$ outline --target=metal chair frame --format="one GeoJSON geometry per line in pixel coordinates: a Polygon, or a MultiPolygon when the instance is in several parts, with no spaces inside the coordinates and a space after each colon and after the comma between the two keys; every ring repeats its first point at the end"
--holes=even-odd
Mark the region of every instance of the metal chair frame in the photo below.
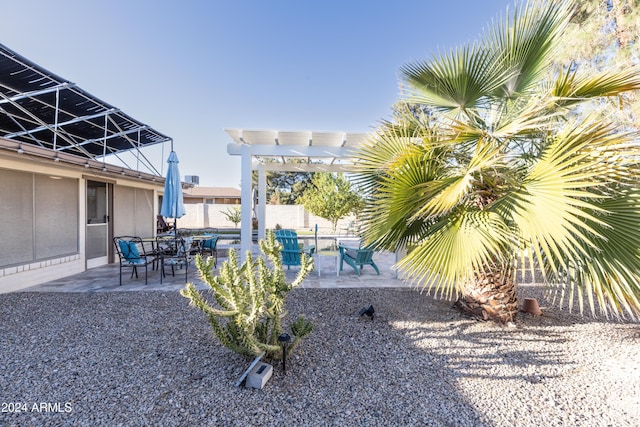
{"type": "Polygon", "coordinates": [[[165,276],[165,266],[171,266],[173,276],[175,277],[175,267],[185,268],[185,284],[188,280],[188,267],[192,260],[192,256],[190,252],[190,242],[179,236],[158,236],[156,240],[156,249],[160,257],[161,285],[165,276]]]}
{"type": "Polygon", "coordinates": [[[203,256],[208,253],[214,257],[214,268],[217,268],[217,243],[219,239],[220,235],[213,235],[206,239],[205,239],[200,242],[200,254],[203,256]]]}
{"type": "Polygon", "coordinates": [[[119,285],[122,286],[122,271],[123,267],[132,269],[131,279],[135,273],[137,279],[138,277],[138,267],[145,267],[145,286],[148,282],[148,265],[155,265],[156,260],[155,256],[146,252],[142,239],[137,236],[118,236],[113,238],[114,245],[119,258],[120,269],[119,272],[119,285]],[[126,245],[135,245],[137,253],[124,253],[120,243],[121,241],[126,243],[126,245]]]}

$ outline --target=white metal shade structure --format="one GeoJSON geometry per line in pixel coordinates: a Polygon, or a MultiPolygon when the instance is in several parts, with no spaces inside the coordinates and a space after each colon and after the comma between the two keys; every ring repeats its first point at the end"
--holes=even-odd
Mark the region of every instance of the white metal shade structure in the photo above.
{"type": "MultiPolygon", "coordinates": [[[[367,139],[368,133],[297,131],[225,129],[226,133],[232,138],[233,142],[227,145],[227,152],[231,155],[241,156],[241,202],[243,207],[250,207],[252,203],[252,170],[258,170],[258,238],[265,238],[266,187],[266,171],[273,170],[291,172],[347,172],[351,170],[353,152],[367,139]],[[290,159],[306,159],[305,163],[292,163],[290,159]],[[275,159],[279,162],[265,163],[263,159],[275,159]]],[[[251,226],[251,209],[242,209],[241,234],[241,257],[251,248],[252,237],[251,226]]]]}
{"type": "Polygon", "coordinates": [[[90,165],[97,161],[105,162],[105,158],[114,156],[129,169],[134,169],[119,155],[129,152],[136,152],[137,171],[141,166],[155,176],[161,175],[140,150],[140,148],[170,141],[172,139],[85,91],[72,82],[59,76],[0,44],[0,137],[15,142],[20,153],[32,147],[42,156],[47,155],[56,161],[71,162],[81,160],[90,165]]]}

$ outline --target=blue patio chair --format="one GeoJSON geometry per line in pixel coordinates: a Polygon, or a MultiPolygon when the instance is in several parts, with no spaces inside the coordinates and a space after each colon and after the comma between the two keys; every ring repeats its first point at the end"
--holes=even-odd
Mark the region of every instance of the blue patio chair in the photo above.
{"type": "Polygon", "coordinates": [[[185,272],[185,284],[188,280],[188,268],[193,259],[191,252],[191,240],[192,239],[172,236],[158,236],[156,245],[160,258],[161,280],[161,285],[165,276],[165,267],[170,265],[172,272],[172,276],[175,276],[175,267],[184,268],[185,272]]]}
{"type": "Polygon", "coordinates": [[[292,266],[301,266],[301,254],[305,253],[309,256],[313,256],[315,249],[314,245],[304,248],[302,248],[298,241],[297,233],[292,230],[283,229],[279,230],[275,230],[275,237],[283,246],[282,252],[283,265],[286,265],[288,269],[292,266]]]}
{"type": "Polygon", "coordinates": [[[132,268],[131,279],[135,273],[136,278],[138,278],[138,267],[145,267],[145,286],[148,282],[147,278],[148,270],[148,265],[156,263],[156,257],[145,252],[145,248],[141,238],[134,236],[119,236],[112,238],[119,258],[120,266],[120,272],[119,285],[122,286],[122,268],[132,268]]]}
{"type": "Polygon", "coordinates": [[[360,276],[361,271],[365,265],[371,265],[379,276],[380,273],[378,268],[373,260],[374,250],[369,248],[351,247],[340,244],[339,246],[340,256],[340,271],[342,271],[344,262],[345,262],[352,267],[358,276],[360,276]]]}
{"type": "Polygon", "coordinates": [[[200,253],[203,257],[207,254],[214,257],[214,268],[217,268],[217,242],[220,236],[218,235],[214,235],[200,242],[200,253]]]}

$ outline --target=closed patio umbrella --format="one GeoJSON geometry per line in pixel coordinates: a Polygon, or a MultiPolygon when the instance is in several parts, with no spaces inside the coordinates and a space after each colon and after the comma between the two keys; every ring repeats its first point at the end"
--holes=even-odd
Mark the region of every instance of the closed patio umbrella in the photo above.
{"type": "Polygon", "coordinates": [[[177,236],[177,219],[186,214],[184,204],[178,164],[179,162],[177,154],[172,150],[167,161],[168,165],[167,173],[165,181],[164,195],[160,214],[165,217],[174,219],[174,231],[177,236]]]}

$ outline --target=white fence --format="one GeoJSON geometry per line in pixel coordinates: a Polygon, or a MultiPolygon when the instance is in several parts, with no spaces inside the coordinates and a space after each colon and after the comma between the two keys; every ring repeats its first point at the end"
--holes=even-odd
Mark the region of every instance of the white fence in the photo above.
{"type": "MultiPolygon", "coordinates": [[[[305,210],[303,206],[299,205],[266,205],[266,229],[273,229],[278,225],[284,228],[313,230],[317,223],[319,232],[325,234],[332,233],[331,223],[327,220],[311,214],[305,210]]],[[[202,228],[211,227],[215,228],[234,227],[234,224],[227,220],[222,212],[240,205],[218,204],[185,204],[186,215],[178,220],[178,228],[202,228]]],[[[339,221],[337,225],[336,233],[344,233],[345,231],[356,218],[353,216],[348,216],[339,221]]]]}

